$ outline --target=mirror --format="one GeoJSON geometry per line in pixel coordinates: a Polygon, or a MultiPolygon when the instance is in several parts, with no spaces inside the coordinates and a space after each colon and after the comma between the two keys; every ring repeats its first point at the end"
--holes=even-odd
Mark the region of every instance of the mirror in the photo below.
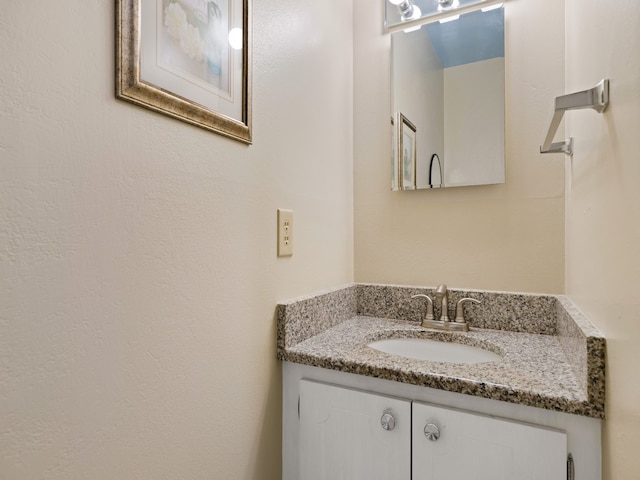
{"type": "Polygon", "coordinates": [[[504,38],[504,7],[469,12],[452,21],[429,23],[416,30],[391,33],[392,145],[392,190],[407,190],[505,183],[504,139],[505,77],[504,38]]]}

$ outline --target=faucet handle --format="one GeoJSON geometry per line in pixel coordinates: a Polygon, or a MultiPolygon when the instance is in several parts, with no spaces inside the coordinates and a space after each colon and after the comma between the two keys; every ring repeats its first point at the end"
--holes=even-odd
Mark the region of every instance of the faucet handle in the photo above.
{"type": "Polygon", "coordinates": [[[464,312],[463,307],[465,303],[481,304],[481,302],[475,299],[471,298],[461,298],[456,304],[456,311],[455,322],[462,323],[466,323],[464,316],[464,312]]]}
{"type": "Polygon", "coordinates": [[[426,313],[424,319],[427,320],[433,320],[435,319],[433,311],[433,302],[431,298],[427,295],[423,294],[416,294],[411,297],[412,299],[415,298],[425,298],[427,301],[427,308],[426,313]]]}

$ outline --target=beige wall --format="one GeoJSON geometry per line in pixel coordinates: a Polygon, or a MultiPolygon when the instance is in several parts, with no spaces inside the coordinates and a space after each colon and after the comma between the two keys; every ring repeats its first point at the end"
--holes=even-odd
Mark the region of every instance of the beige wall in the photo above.
{"type": "Polygon", "coordinates": [[[353,281],[352,159],[352,23],[350,2],[303,0],[254,1],[253,145],[249,147],[141,108],[114,99],[113,1],[3,2],[0,18],[0,399],[0,477],[8,479],[190,479],[277,480],[280,476],[281,368],[275,357],[275,304],[281,300],[353,281]],[[276,208],[295,210],[295,253],[291,259],[276,259],[276,208]]]}
{"type": "Polygon", "coordinates": [[[607,419],[604,424],[604,480],[613,480],[638,478],[640,467],[640,378],[638,374],[638,347],[640,340],[640,149],[640,6],[636,1],[604,2],[593,0],[566,0],[567,51],[567,92],[590,88],[603,78],[610,78],[610,106],[603,115],[590,111],[568,112],[567,117],[567,133],[574,137],[575,151],[572,162],[567,162],[566,267],[566,289],[569,296],[607,336],[607,419]]]}
{"type": "Polygon", "coordinates": [[[355,276],[357,281],[368,282],[433,285],[443,282],[450,286],[500,290],[556,293],[563,291],[564,259],[564,175],[562,162],[538,153],[552,113],[552,97],[564,89],[564,15],[553,0],[507,2],[505,6],[506,26],[506,135],[507,179],[504,185],[407,192],[391,192],[389,186],[390,139],[387,122],[389,111],[389,37],[382,34],[382,9],[372,8],[369,0],[355,0],[355,144],[355,276]]]}

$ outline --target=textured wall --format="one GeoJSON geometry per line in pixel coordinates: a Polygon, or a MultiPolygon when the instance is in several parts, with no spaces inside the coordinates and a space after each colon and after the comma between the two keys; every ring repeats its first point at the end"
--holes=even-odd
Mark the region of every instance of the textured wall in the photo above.
{"type": "Polygon", "coordinates": [[[114,26],[113,1],[4,2],[0,23],[0,455],[1,479],[276,479],[280,477],[281,385],[275,346],[275,306],[278,301],[352,281],[352,96],[351,7],[341,0],[300,0],[254,1],[253,146],[248,146],[114,99],[114,26]],[[295,252],[292,258],[276,259],[276,208],[295,210],[295,252]]]}
{"type": "Polygon", "coordinates": [[[433,286],[443,282],[454,288],[467,288],[548,293],[563,292],[564,258],[564,178],[562,158],[540,155],[539,150],[553,111],[553,97],[564,90],[564,13],[553,0],[505,2],[506,56],[506,179],[505,185],[470,187],[410,192],[390,192],[389,185],[390,138],[386,120],[389,114],[389,37],[382,34],[382,9],[372,8],[368,0],[355,0],[355,138],[355,274],[357,282],[370,282],[427,285],[433,286]]]}
{"type": "Polygon", "coordinates": [[[611,3],[592,0],[566,0],[567,50],[567,92],[591,88],[603,78],[610,78],[610,106],[602,115],[589,111],[570,112],[566,115],[567,131],[574,138],[575,150],[572,162],[567,162],[567,205],[566,226],[567,244],[566,285],[567,293],[576,304],[607,336],[607,419],[604,424],[604,480],[639,478],[640,459],[637,453],[640,435],[640,378],[637,371],[640,336],[640,186],[640,135],[640,4],[632,0],[611,3]]]}

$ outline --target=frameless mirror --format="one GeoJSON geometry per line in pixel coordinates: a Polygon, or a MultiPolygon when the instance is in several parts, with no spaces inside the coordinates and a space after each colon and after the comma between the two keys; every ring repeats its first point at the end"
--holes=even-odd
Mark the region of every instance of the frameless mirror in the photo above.
{"type": "Polygon", "coordinates": [[[505,73],[504,42],[504,7],[462,13],[457,19],[426,24],[416,30],[391,33],[391,81],[392,115],[391,120],[393,140],[392,161],[392,190],[406,190],[505,183],[504,141],[505,73]]]}

